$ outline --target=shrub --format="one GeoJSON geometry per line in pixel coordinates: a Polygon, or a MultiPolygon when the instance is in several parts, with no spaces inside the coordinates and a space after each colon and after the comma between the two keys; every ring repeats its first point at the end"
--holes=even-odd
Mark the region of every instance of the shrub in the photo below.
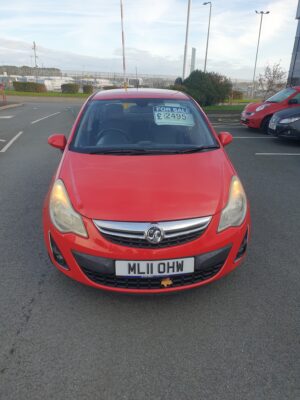
{"type": "Polygon", "coordinates": [[[183,81],[182,85],[178,85],[179,81],[177,79],[174,88],[185,92],[190,95],[202,106],[207,106],[216,104],[223,101],[228,98],[231,93],[232,89],[232,85],[230,80],[224,76],[216,73],[209,73],[198,70],[194,70],[190,75],[190,76],[183,81]]]}
{"type": "Polygon", "coordinates": [[[14,81],[13,84],[13,86],[16,91],[25,92],[36,92],[40,93],[43,92],[47,92],[46,86],[45,85],[41,83],[31,82],[20,82],[14,81]]]}
{"type": "Polygon", "coordinates": [[[61,85],[61,89],[62,93],[73,94],[75,94],[79,92],[79,85],[75,83],[66,83],[68,84],[63,84],[61,85]]]}
{"type": "Polygon", "coordinates": [[[176,78],[176,79],[174,83],[175,87],[177,85],[182,85],[183,83],[183,81],[181,77],[180,77],[176,78]]]}
{"type": "Polygon", "coordinates": [[[83,85],[83,93],[88,94],[92,94],[93,92],[93,86],[91,85],[83,85]]]}

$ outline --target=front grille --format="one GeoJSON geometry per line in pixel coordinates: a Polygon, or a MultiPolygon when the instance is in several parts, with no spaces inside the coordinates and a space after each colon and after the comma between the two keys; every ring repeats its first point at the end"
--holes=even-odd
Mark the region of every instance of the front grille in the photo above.
{"type": "MultiPolygon", "coordinates": [[[[82,270],[89,279],[94,282],[108,287],[112,287],[119,288],[141,290],[146,289],[162,289],[161,280],[162,282],[163,277],[140,278],[138,277],[124,277],[112,275],[104,275],[86,268],[81,268],[82,270]]],[[[189,285],[205,281],[213,277],[221,270],[224,263],[209,267],[200,271],[193,272],[195,273],[172,276],[171,277],[173,283],[171,287],[180,287],[189,285]]]]}
{"type": "Polygon", "coordinates": [[[162,248],[180,245],[194,240],[200,237],[205,231],[211,221],[211,217],[199,218],[186,220],[161,222],[157,223],[129,222],[103,221],[94,221],[95,225],[98,229],[104,238],[112,243],[128,247],[143,248],[162,248]],[[157,228],[161,231],[162,239],[159,243],[153,243],[147,239],[147,233],[152,227],[157,228]]]}
{"type": "Polygon", "coordinates": [[[129,247],[144,248],[162,248],[174,246],[178,245],[183,244],[196,239],[201,236],[202,232],[198,232],[196,233],[188,234],[184,236],[167,239],[160,243],[156,244],[149,243],[143,239],[136,239],[120,237],[117,237],[101,233],[105,238],[113,243],[120,245],[129,247]]]}

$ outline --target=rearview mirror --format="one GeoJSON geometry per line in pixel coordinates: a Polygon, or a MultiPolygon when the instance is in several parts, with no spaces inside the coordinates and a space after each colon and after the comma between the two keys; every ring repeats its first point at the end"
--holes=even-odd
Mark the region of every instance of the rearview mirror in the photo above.
{"type": "Polygon", "coordinates": [[[298,100],[294,98],[293,98],[289,100],[288,103],[289,104],[298,104],[298,100]]]}
{"type": "Polygon", "coordinates": [[[48,139],[48,144],[53,147],[56,148],[57,148],[63,151],[65,149],[67,142],[67,141],[66,137],[62,134],[52,134],[48,139]]]}
{"type": "Polygon", "coordinates": [[[233,140],[233,136],[228,132],[220,132],[218,136],[221,143],[224,147],[231,143],[233,140]]]}

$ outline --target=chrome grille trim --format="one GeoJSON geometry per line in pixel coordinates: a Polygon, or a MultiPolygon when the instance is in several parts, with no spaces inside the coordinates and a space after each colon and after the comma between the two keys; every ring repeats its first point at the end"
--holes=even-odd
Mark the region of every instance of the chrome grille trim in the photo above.
{"type": "Polygon", "coordinates": [[[123,222],[99,220],[93,220],[94,223],[98,230],[105,235],[143,240],[146,240],[146,234],[149,228],[154,225],[162,229],[164,233],[164,239],[173,238],[182,236],[198,232],[200,233],[207,228],[212,218],[211,216],[199,218],[176,221],[169,221],[156,223],[142,222],[123,222]]]}

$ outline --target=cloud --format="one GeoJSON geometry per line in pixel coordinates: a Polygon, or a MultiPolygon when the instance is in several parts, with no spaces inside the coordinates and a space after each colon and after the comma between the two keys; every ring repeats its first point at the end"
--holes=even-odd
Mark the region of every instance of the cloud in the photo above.
{"type": "MultiPolygon", "coordinates": [[[[44,64],[53,63],[56,67],[79,69],[84,65],[86,69],[109,70],[116,67],[119,72],[121,64],[120,44],[121,40],[119,0],[86,0],[82,2],[67,0],[43,0],[42,3],[36,0],[11,0],[1,6],[0,25],[0,34],[2,45],[0,52],[0,63],[30,64],[31,44],[34,39],[37,43],[40,57],[44,64]]],[[[186,20],[187,0],[123,0],[125,11],[125,27],[128,69],[133,73],[136,65],[143,73],[179,75],[182,69],[182,61],[186,20]]],[[[212,18],[210,44],[208,56],[208,69],[223,73],[235,78],[251,78],[256,48],[259,23],[259,16],[254,13],[255,8],[260,10],[261,0],[254,0],[250,3],[243,0],[233,0],[229,3],[222,0],[214,0],[212,18]]],[[[258,63],[259,71],[267,64],[281,60],[284,67],[288,69],[297,25],[295,18],[297,0],[273,0],[264,5],[264,10],[268,9],[272,12],[264,17],[264,21],[258,63]]],[[[192,46],[197,47],[197,66],[202,68],[205,51],[208,17],[208,8],[195,0],[192,4],[189,44],[189,60],[192,46]]]]}
{"type": "MultiPolygon", "coordinates": [[[[69,70],[101,72],[122,72],[122,53],[121,48],[115,50],[113,57],[105,58],[86,56],[70,52],[64,52],[38,46],[38,66],[57,67],[63,70],[69,70]]],[[[128,72],[134,73],[137,66],[141,74],[152,74],[156,70],[157,74],[161,75],[174,76],[178,75],[176,60],[169,60],[163,57],[151,55],[149,52],[133,48],[127,48],[127,56],[128,72]],[[159,65],[159,71],[157,68],[159,65]]],[[[33,61],[30,57],[32,53],[32,44],[26,42],[0,38],[0,64],[27,65],[32,65],[33,61]],[[6,62],[7,58],[10,62],[6,62]]]]}

